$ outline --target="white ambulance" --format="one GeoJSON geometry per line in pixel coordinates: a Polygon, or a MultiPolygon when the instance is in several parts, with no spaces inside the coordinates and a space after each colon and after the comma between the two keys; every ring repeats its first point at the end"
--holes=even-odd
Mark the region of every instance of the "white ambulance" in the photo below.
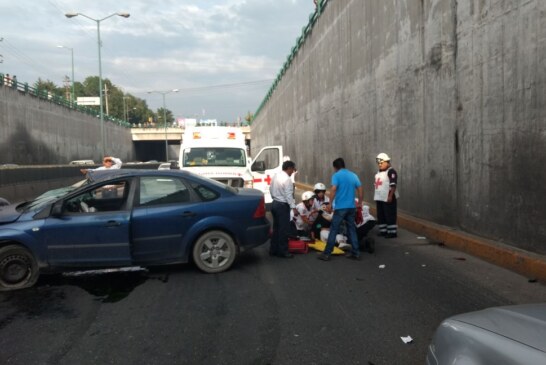
{"type": "Polygon", "coordinates": [[[179,161],[180,168],[218,181],[233,187],[247,187],[261,190],[264,194],[266,203],[270,203],[272,199],[269,193],[269,188],[273,175],[280,171],[283,161],[283,151],[282,146],[270,146],[262,148],[253,161],[248,157],[244,135],[240,129],[235,127],[212,127],[190,127],[185,129],[182,139],[179,161]]]}

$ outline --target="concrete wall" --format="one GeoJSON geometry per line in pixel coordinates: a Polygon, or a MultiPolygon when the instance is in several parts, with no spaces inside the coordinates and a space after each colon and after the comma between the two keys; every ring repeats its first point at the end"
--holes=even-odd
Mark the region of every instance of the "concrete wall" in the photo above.
{"type": "MultiPolygon", "coordinates": [[[[92,159],[98,162],[102,161],[102,155],[100,131],[100,119],[32,96],[7,87],[0,87],[0,164],[12,163],[23,165],[54,164],[65,164],[72,160],[92,159]]],[[[135,153],[129,129],[121,127],[110,122],[105,121],[106,154],[118,157],[125,161],[134,160],[135,153]]]]}
{"type": "Polygon", "coordinates": [[[331,163],[335,157],[344,157],[349,168],[358,173],[365,185],[366,200],[373,200],[372,183],[376,168],[374,157],[380,152],[389,153],[399,174],[400,208],[413,215],[540,253],[546,253],[546,205],[543,182],[546,178],[546,108],[545,104],[546,54],[546,1],[428,0],[330,0],[272,95],[253,122],[252,139],[253,153],[268,144],[283,144],[299,169],[298,179],[306,183],[330,182],[331,163]]]}
{"type": "MultiPolygon", "coordinates": [[[[68,186],[84,179],[85,177],[80,171],[81,168],[95,168],[99,165],[93,166],[31,166],[7,168],[0,168],[0,197],[8,200],[13,203],[32,199],[49,190],[55,189],[68,186]]],[[[125,164],[122,169],[146,169],[157,170],[159,163],[144,163],[142,164],[125,164]]]]}

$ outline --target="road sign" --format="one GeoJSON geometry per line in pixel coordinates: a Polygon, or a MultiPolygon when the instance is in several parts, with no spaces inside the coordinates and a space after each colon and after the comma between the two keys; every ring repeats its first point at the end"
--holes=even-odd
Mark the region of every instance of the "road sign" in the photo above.
{"type": "Polygon", "coordinates": [[[100,105],[100,98],[98,97],[78,97],[77,100],[77,104],[80,105],[100,105]]]}

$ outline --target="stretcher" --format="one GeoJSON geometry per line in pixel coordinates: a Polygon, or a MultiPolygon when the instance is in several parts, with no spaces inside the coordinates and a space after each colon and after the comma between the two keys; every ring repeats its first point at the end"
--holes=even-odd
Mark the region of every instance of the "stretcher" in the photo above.
{"type": "MultiPolygon", "coordinates": [[[[322,252],[324,251],[326,247],[326,243],[320,240],[315,240],[315,242],[314,243],[310,243],[309,242],[308,247],[317,251],[322,252]]],[[[337,247],[335,245],[334,248],[331,254],[334,255],[340,255],[345,254],[345,252],[337,247]]]]}

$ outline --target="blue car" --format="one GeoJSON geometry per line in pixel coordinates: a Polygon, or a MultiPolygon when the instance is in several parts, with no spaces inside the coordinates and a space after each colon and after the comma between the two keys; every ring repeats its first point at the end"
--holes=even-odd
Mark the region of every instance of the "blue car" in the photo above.
{"type": "Polygon", "coordinates": [[[41,272],[55,272],[78,268],[101,268],[139,265],[146,266],[193,262],[204,272],[217,273],[229,269],[240,252],[265,243],[269,240],[270,224],[267,219],[263,193],[254,189],[241,188],[236,189],[186,171],[174,170],[105,170],[89,172],[88,178],[72,186],[49,191],[29,202],[0,206],[0,290],[18,289],[33,286],[41,272]]]}

